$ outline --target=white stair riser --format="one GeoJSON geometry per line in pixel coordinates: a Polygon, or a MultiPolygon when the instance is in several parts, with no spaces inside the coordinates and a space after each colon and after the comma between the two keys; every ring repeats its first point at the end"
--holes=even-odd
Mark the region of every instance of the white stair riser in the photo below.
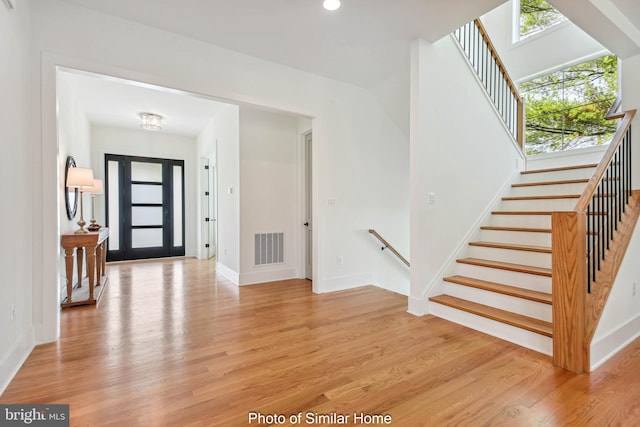
{"type": "Polygon", "coordinates": [[[466,264],[457,263],[454,274],[508,285],[528,289],[549,293],[551,293],[552,287],[551,277],[530,274],[466,264]]]}
{"type": "Polygon", "coordinates": [[[551,215],[508,215],[492,214],[487,225],[498,226],[513,227],[542,228],[551,229],[551,215]]]}
{"type": "Polygon", "coordinates": [[[482,247],[470,245],[467,253],[469,257],[504,262],[538,267],[547,268],[551,268],[551,254],[527,251],[507,249],[482,247]]]}
{"type": "Polygon", "coordinates": [[[510,196],[531,196],[554,195],[582,194],[586,186],[586,183],[577,183],[573,184],[542,185],[533,186],[517,187],[511,187],[507,195],[510,196]]]}
{"type": "Polygon", "coordinates": [[[537,232],[524,232],[510,231],[488,230],[481,230],[479,234],[478,240],[483,241],[502,243],[507,243],[527,245],[536,246],[551,247],[551,233],[537,232]]]}
{"type": "Polygon", "coordinates": [[[429,310],[430,314],[496,337],[539,352],[548,355],[552,355],[553,347],[553,343],[551,338],[489,319],[439,304],[433,302],[429,302],[429,310]]]}
{"type": "Polygon", "coordinates": [[[552,321],[552,316],[551,305],[493,292],[448,282],[445,282],[444,293],[451,296],[508,311],[530,317],[550,322],[552,321]]]}
{"type": "Polygon", "coordinates": [[[583,168],[579,169],[573,169],[560,171],[533,173],[521,174],[515,182],[522,183],[549,181],[571,180],[578,179],[589,179],[593,174],[595,168],[583,168]]]}
{"type": "Polygon", "coordinates": [[[509,211],[568,211],[574,209],[578,199],[575,198],[555,199],[531,200],[502,200],[498,209],[498,210],[509,211]]]}

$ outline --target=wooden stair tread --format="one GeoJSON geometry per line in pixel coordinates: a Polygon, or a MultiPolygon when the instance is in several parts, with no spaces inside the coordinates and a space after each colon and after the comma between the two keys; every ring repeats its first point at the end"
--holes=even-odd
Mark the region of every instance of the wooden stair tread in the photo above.
{"type": "Polygon", "coordinates": [[[429,300],[437,303],[461,310],[484,317],[513,326],[520,328],[552,338],[552,327],[551,323],[541,320],[503,310],[461,299],[447,295],[438,295],[440,296],[430,297],[429,300]]]}
{"type": "Polygon", "coordinates": [[[481,241],[476,241],[474,242],[469,242],[469,245],[474,246],[492,248],[504,249],[526,251],[532,252],[547,253],[551,254],[551,247],[536,246],[504,243],[500,243],[481,241]]]}
{"type": "Polygon", "coordinates": [[[574,184],[588,183],[589,179],[570,179],[572,180],[567,180],[545,181],[534,182],[522,183],[517,183],[511,185],[515,188],[520,187],[538,186],[551,185],[574,184]]]}
{"type": "Polygon", "coordinates": [[[521,174],[530,174],[551,172],[582,169],[589,168],[596,168],[599,164],[584,164],[582,165],[577,165],[561,167],[538,169],[523,171],[522,170],[521,174]]]}
{"type": "Polygon", "coordinates": [[[457,260],[458,263],[466,264],[499,269],[536,275],[550,277],[552,276],[552,271],[548,268],[538,267],[520,264],[509,263],[497,261],[474,258],[462,258],[457,260]]]}
{"type": "Polygon", "coordinates": [[[522,232],[530,232],[547,233],[551,233],[551,228],[538,228],[516,227],[494,226],[480,226],[481,230],[501,231],[522,232]]]}
{"type": "Polygon", "coordinates": [[[511,201],[532,200],[542,200],[565,199],[575,199],[580,198],[581,194],[566,194],[564,195],[548,195],[526,196],[508,196],[501,199],[504,201],[511,201]]]}
{"type": "Polygon", "coordinates": [[[471,278],[463,276],[456,275],[443,278],[443,280],[452,283],[498,293],[511,296],[547,304],[552,304],[552,295],[548,293],[536,291],[498,283],[471,278]]]}

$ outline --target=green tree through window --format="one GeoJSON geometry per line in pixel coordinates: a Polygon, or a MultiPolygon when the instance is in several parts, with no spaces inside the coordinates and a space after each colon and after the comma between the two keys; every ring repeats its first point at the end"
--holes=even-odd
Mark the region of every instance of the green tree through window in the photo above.
{"type": "Polygon", "coordinates": [[[565,21],[566,17],[556,10],[546,0],[520,0],[520,37],[523,38],[544,30],[558,23],[565,21]]]}
{"type": "Polygon", "coordinates": [[[535,154],[597,145],[608,143],[616,129],[616,122],[604,118],[616,98],[618,91],[617,57],[608,55],[566,68],[520,84],[520,91],[526,103],[526,154],[535,154]]]}

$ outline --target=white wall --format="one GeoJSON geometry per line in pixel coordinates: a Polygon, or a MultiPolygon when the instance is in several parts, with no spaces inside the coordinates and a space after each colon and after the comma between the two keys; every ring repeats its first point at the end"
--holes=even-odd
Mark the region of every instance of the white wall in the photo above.
{"type": "MultiPolygon", "coordinates": [[[[78,227],[77,223],[80,215],[80,209],[79,202],[76,216],[73,220],[69,220],[66,213],[66,206],[64,202],[64,194],[66,187],[64,180],[65,167],[67,156],[73,156],[77,167],[92,168],[91,149],[91,127],[82,107],[78,104],[77,97],[72,84],[68,79],[69,73],[60,72],[57,80],[58,88],[57,96],[58,106],[58,146],[59,152],[58,165],[60,196],[62,202],[59,207],[60,229],[62,233],[75,231],[78,227]]],[[[90,217],[90,196],[84,195],[85,221],[90,217]]]]}
{"type": "Polygon", "coordinates": [[[496,115],[495,111],[452,38],[447,37],[433,44],[420,40],[414,43],[412,55],[411,194],[411,294],[409,308],[412,313],[423,314],[429,311],[424,299],[441,280],[445,271],[455,260],[455,255],[469,233],[476,229],[478,219],[482,217],[517,169],[524,165],[523,156],[496,115]],[[428,193],[435,193],[435,203],[428,204],[428,193]]]}
{"type": "MultiPolygon", "coordinates": [[[[91,130],[91,148],[94,176],[104,180],[105,154],[113,154],[184,160],[185,198],[185,256],[195,256],[197,251],[197,239],[196,235],[197,227],[197,167],[198,163],[197,156],[196,138],[169,134],[162,132],[156,132],[92,125],[91,130]]],[[[96,219],[99,224],[106,224],[105,217],[105,202],[106,194],[102,196],[96,196],[96,219]]],[[[91,218],[90,201],[87,195],[85,217],[91,218]]]]}
{"type": "MultiPolygon", "coordinates": [[[[0,174],[0,193],[3,208],[0,214],[0,231],[4,242],[0,247],[0,269],[3,275],[0,281],[0,395],[34,345],[32,310],[33,283],[40,279],[33,272],[37,262],[34,257],[40,247],[33,244],[39,240],[38,230],[41,220],[34,209],[33,199],[38,196],[34,191],[34,172],[41,168],[38,158],[34,158],[31,144],[33,119],[29,105],[31,95],[29,54],[30,34],[30,1],[19,1],[15,10],[9,12],[4,3],[0,4],[0,102],[0,146],[4,159],[0,174]],[[12,305],[16,314],[11,319],[12,305]]],[[[51,211],[47,212],[54,228],[58,227],[57,206],[53,206],[51,211]]],[[[56,290],[57,274],[49,278],[48,284],[56,290]]],[[[54,192],[58,190],[58,183],[56,179],[53,183],[54,192]]],[[[49,255],[57,262],[55,251],[49,255]]]]}
{"type": "Polygon", "coordinates": [[[248,107],[240,107],[240,268],[240,285],[295,278],[299,276],[299,252],[298,245],[302,224],[299,218],[300,199],[298,193],[299,182],[297,178],[299,141],[298,136],[298,118],[294,116],[279,114],[248,107]],[[284,263],[255,266],[254,239],[255,233],[284,232],[284,263]]]}
{"type": "Polygon", "coordinates": [[[640,335],[640,265],[637,261],[640,250],[640,229],[637,225],[615,280],[591,343],[591,365],[592,371],[640,335]]]}
{"type": "Polygon", "coordinates": [[[240,264],[240,249],[239,245],[240,235],[240,151],[239,128],[239,107],[235,105],[229,105],[218,113],[214,119],[217,145],[216,158],[217,182],[217,233],[218,237],[217,258],[217,271],[222,273],[235,283],[239,284],[240,264]]]}
{"type": "Polygon", "coordinates": [[[516,82],[524,78],[555,68],[561,65],[575,62],[583,58],[607,51],[604,47],[571,22],[564,22],[542,32],[513,43],[513,0],[512,0],[483,15],[481,19],[509,74],[516,82]]]}
{"type": "MultiPolygon", "coordinates": [[[[66,187],[65,172],[67,156],[73,156],[77,167],[93,168],[91,156],[91,127],[82,107],[78,104],[77,97],[71,82],[68,78],[69,74],[61,71],[57,76],[58,137],[58,143],[59,155],[58,159],[59,193],[59,227],[61,233],[73,232],[78,229],[77,223],[81,216],[80,201],[77,202],[77,211],[75,217],[70,221],[67,216],[65,198],[66,187]]],[[[60,274],[59,284],[61,300],[66,297],[66,276],[64,251],[60,248],[59,262],[60,274]]],[[[90,195],[83,195],[83,202],[84,218],[88,225],[91,216],[90,195]]],[[[73,283],[78,282],[77,269],[73,268],[73,283]]]]}
{"type": "MultiPolygon", "coordinates": [[[[631,110],[640,110],[640,79],[637,78],[640,74],[640,54],[633,57],[623,59],[621,69],[622,101],[621,109],[624,111],[631,110]]],[[[632,165],[640,165],[640,135],[637,130],[640,123],[640,113],[637,113],[632,124],[635,130],[632,134],[632,165]]],[[[640,171],[637,167],[632,174],[632,185],[634,189],[640,189],[640,171]]]]}

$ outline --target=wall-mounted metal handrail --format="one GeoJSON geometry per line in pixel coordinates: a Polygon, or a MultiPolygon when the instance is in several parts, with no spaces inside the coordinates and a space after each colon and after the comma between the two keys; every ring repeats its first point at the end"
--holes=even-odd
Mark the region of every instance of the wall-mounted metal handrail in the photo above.
{"type": "Polygon", "coordinates": [[[410,262],[405,258],[391,245],[378,233],[373,229],[369,229],[369,233],[374,235],[384,246],[380,250],[388,249],[395,255],[408,267],[410,267],[410,262]]]}

